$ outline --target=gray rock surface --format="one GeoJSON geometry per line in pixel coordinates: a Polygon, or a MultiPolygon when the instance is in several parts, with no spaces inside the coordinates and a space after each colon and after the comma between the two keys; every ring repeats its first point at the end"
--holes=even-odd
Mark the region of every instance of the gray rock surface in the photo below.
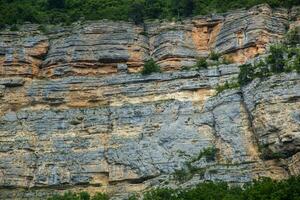
{"type": "Polygon", "coordinates": [[[1,32],[0,43],[0,199],[28,200],[43,199],[56,193],[71,191],[106,192],[112,195],[114,199],[126,199],[128,194],[159,186],[178,187],[191,187],[206,180],[223,181],[234,184],[242,184],[261,177],[280,179],[300,174],[300,103],[300,75],[295,73],[280,74],[264,79],[257,79],[241,89],[231,89],[216,95],[216,87],[237,77],[239,71],[238,64],[221,64],[202,70],[178,71],[183,66],[193,66],[199,57],[206,56],[213,50],[225,53],[225,57],[237,62],[243,62],[263,52],[270,42],[278,41],[285,34],[288,23],[292,26],[296,26],[298,22],[298,8],[294,8],[289,12],[285,10],[272,10],[268,5],[261,5],[248,10],[241,10],[231,13],[188,19],[181,22],[152,22],[143,27],[136,26],[130,23],[105,21],[78,23],[70,27],[53,28],[47,33],[41,33],[36,25],[24,25],[20,32],[1,32]],[[146,60],[153,57],[161,67],[163,72],[144,76],[138,73],[146,60]],[[177,180],[174,172],[188,169],[187,163],[198,169],[189,179],[182,181],[177,180]],[[209,148],[215,150],[213,155],[197,156],[209,148]]]}

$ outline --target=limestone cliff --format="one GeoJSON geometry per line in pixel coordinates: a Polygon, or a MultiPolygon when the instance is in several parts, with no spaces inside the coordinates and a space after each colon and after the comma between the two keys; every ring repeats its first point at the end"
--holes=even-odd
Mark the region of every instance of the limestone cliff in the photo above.
{"type": "Polygon", "coordinates": [[[25,24],[19,32],[1,31],[0,37],[0,199],[42,199],[51,194],[67,190],[104,191],[122,199],[127,193],[141,191],[154,186],[179,184],[171,177],[175,171],[184,168],[187,162],[209,147],[217,149],[216,158],[211,160],[200,158],[192,164],[201,170],[181,185],[188,187],[205,180],[221,180],[231,183],[245,183],[262,176],[278,179],[300,174],[300,75],[295,73],[277,75],[267,79],[256,80],[239,90],[229,90],[216,95],[215,88],[219,84],[236,77],[239,72],[238,65],[264,53],[270,43],[279,41],[290,27],[298,26],[300,21],[299,7],[291,10],[279,9],[272,9],[268,6],[262,5],[246,10],[241,10],[221,15],[198,17],[180,22],[149,22],[142,27],[126,22],[114,22],[108,21],[77,23],[69,27],[51,29],[46,33],[40,31],[37,25],[25,24]],[[193,66],[198,58],[207,56],[212,51],[216,51],[233,60],[235,64],[214,66],[206,70],[196,71],[180,71],[181,66],[193,66]],[[165,72],[142,77],[139,72],[145,60],[153,57],[165,72]]]}

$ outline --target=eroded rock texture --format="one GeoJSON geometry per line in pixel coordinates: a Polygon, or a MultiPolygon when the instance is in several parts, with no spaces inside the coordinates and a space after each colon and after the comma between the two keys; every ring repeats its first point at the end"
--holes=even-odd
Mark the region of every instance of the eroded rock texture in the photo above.
{"type": "Polygon", "coordinates": [[[148,23],[145,28],[122,22],[93,22],[53,31],[47,34],[41,34],[34,25],[25,25],[28,31],[14,33],[2,31],[0,41],[0,199],[42,199],[56,192],[73,191],[107,192],[119,199],[125,198],[127,193],[139,191],[155,186],[168,184],[172,187],[181,184],[185,188],[205,180],[221,180],[231,183],[245,183],[262,176],[278,179],[300,174],[300,102],[300,75],[294,73],[277,75],[265,80],[256,80],[240,90],[228,90],[216,96],[215,91],[216,86],[237,76],[239,72],[238,64],[222,65],[199,71],[177,71],[182,66],[193,65],[198,57],[207,56],[212,49],[224,53],[238,62],[243,62],[259,53],[263,53],[270,42],[278,41],[285,33],[291,19],[294,27],[297,23],[297,8],[292,9],[290,18],[287,10],[272,10],[267,6],[259,6],[247,11],[242,10],[231,14],[198,18],[177,23],[148,23]],[[186,163],[192,160],[210,146],[217,150],[213,159],[200,158],[192,162],[193,166],[199,169],[191,179],[179,184],[173,177],[174,171],[186,168],[186,163]],[[138,73],[144,62],[150,57],[154,58],[166,72],[144,76],[138,73]]]}
{"type": "Polygon", "coordinates": [[[165,22],[161,23],[155,22],[147,23],[143,26],[138,26],[125,22],[113,22],[105,21],[80,24],[74,24],[70,27],[60,28],[48,28],[47,33],[43,33],[38,26],[26,25],[18,32],[0,32],[0,75],[18,75],[30,77],[58,77],[68,75],[100,75],[116,73],[118,64],[127,64],[130,72],[139,71],[145,61],[152,57],[160,64],[164,71],[171,71],[180,67],[194,65],[198,58],[208,56],[212,50],[226,55],[227,59],[236,62],[243,62],[265,52],[268,43],[279,41],[287,31],[290,24],[294,27],[298,22],[298,7],[290,11],[282,9],[273,10],[267,5],[253,7],[249,10],[241,10],[228,14],[199,17],[179,22],[165,22]]]}

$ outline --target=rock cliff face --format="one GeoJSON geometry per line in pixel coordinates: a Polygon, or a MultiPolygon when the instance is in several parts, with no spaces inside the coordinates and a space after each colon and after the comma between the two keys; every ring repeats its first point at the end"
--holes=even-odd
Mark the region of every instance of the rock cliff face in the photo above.
{"type": "Polygon", "coordinates": [[[56,192],[73,191],[107,192],[120,199],[125,198],[127,193],[141,191],[154,186],[165,185],[173,186],[180,184],[186,188],[205,180],[221,180],[231,183],[245,183],[262,176],[278,179],[300,174],[300,75],[295,73],[277,75],[265,80],[256,80],[239,90],[229,90],[216,95],[215,88],[219,84],[236,77],[239,72],[238,65],[265,52],[269,43],[279,41],[291,26],[299,25],[299,8],[294,8],[290,11],[282,9],[274,10],[264,5],[223,15],[194,18],[180,22],[151,22],[142,27],[124,22],[112,22],[106,21],[77,24],[70,27],[50,30],[47,34],[42,32],[34,25],[24,25],[20,32],[0,32],[0,199],[41,199],[56,192]],[[222,65],[199,71],[179,71],[180,67],[194,65],[198,57],[206,57],[212,51],[218,51],[237,63],[222,65]],[[145,60],[153,57],[163,69],[163,73],[144,76],[139,74],[145,60]],[[190,180],[180,183],[172,178],[176,170],[185,169],[188,161],[198,170],[190,180]],[[194,158],[209,147],[216,150],[214,159],[194,158]]]}

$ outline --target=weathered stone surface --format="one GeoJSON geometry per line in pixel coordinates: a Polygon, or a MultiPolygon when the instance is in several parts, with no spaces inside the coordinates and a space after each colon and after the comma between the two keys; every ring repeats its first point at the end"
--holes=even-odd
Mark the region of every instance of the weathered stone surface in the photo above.
{"type": "Polygon", "coordinates": [[[39,72],[39,68],[43,60],[47,53],[49,45],[47,37],[43,35],[37,34],[35,30],[32,32],[19,32],[15,33],[11,32],[0,32],[0,76],[4,76],[19,75],[32,77],[33,76],[37,76],[39,72]]]}
{"type": "Polygon", "coordinates": [[[300,133],[300,105],[299,101],[300,95],[299,78],[299,74],[285,74],[273,77],[266,81],[265,80],[261,86],[261,81],[256,80],[245,89],[245,101],[249,110],[251,111],[252,118],[254,119],[252,123],[254,132],[258,140],[259,145],[264,149],[268,150],[268,157],[272,158],[275,155],[279,155],[282,157],[289,157],[299,151],[300,133]]]}
{"type": "Polygon", "coordinates": [[[19,32],[13,32],[5,31],[0,33],[0,76],[16,75],[42,77],[58,77],[74,75],[104,75],[118,73],[117,64],[127,64],[130,73],[141,71],[144,62],[150,58],[154,58],[164,71],[171,71],[179,69],[184,66],[193,66],[199,57],[207,57],[211,51],[216,51],[225,55],[227,59],[236,62],[243,62],[265,52],[268,43],[279,41],[288,30],[289,24],[291,28],[298,24],[299,13],[297,6],[290,11],[283,9],[272,9],[267,5],[260,5],[247,10],[241,10],[226,14],[192,18],[178,22],[150,22],[141,27],[127,22],[113,22],[104,20],[96,22],[77,23],[70,27],[52,28],[46,33],[41,33],[40,28],[36,26],[24,25],[19,32]]]}
{"type": "MultiPolygon", "coordinates": [[[[207,56],[212,49],[226,54],[237,62],[249,60],[257,53],[263,53],[266,46],[271,42],[279,40],[286,31],[284,27],[288,24],[288,10],[272,10],[267,6],[258,6],[247,11],[243,10],[220,16],[199,17],[178,23],[165,22],[161,23],[148,23],[145,28],[123,22],[115,23],[106,21],[77,24],[72,27],[56,29],[45,35],[41,34],[36,27],[27,25],[28,32],[3,32],[0,41],[0,199],[42,199],[57,192],[71,191],[107,192],[113,195],[115,199],[125,199],[130,192],[138,192],[154,186],[165,186],[176,187],[180,184],[174,179],[173,173],[177,170],[186,169],[187,161],[200,170],[189,180],[179,185],[189,187],[206,180],[220,180],[232,183],[242,184],[262,176],[280,179],[300,173],[299,139],[300,127],[300,75],[295,73],[281,74],[262,80],[257,79],[241,89],[228,90],[216,95],[215,87],[237,77],[239,71],[238,64],[212,66],[208,69],[197,71],[179,71],[180,66],[192,66],[198,57],[207,56]],[[143,76],[138,73],[144,61],[151,57],[155,58],[165,72],[143,76]],[[200,152],[210,147],[217,149],[214,159],[209,160],[204,158],[194,159],[200,152]],[[241,32],[246,38],[237,37],[241,32]]],[[[290,11],[290,19],[296,23],[297,9],[290,11]]]]}
{"type": "Polygon", "coordinates": [[[265,5],[265,6],[259,5],[261,6],[256,6],[248,10],[243,10],[239,12],[235,12],[227,15],[225,18],[224,23],[221,30],[217,37],[215,47],[218,52],[226,52],[228,59],[232,60],[236,62],[244,62],[250,58],[252,58],[259,54],[264,53],[268,44],[274,42],[279,41],[286,32],[288,25],[288,18],[289,18],[287,10],[281,9],[272,10],[269,6],[265,5]]]}
{"type": "MultiPolygon", "coordinates": [[[[186,186],[195,184],[204,180],[220,180],[239,183],[247,182],[260,176],[270,176],[274,178],[283,178],[289,173],[298,174],[298,158],[294,154],[298,152],[298,140],[299,123],[297,123],[299,106],[297,102],[300,76],[296,74],[277,76],[262,82],[255,81],[241,91],[231,90],[214,97],[214,87],[226,77],[234,77],[237,72],[235,64],[198,72],[194,71],[157,74],[147,76],[123,74],[104,77],[72,77],[53,80],[34,80],[24,79],[25,83],[22,87],[6,88],[11,95],[25,94],[24,98],[15,100],[14,105],[19,103],[23,106],[11,109],[11,101],[4,96],[1,101],[9,105],[1,107],[0,129],[1,145],[0,152],[1,188],[36,188],[31,192],[20,192],[24,195],[49,195],[39,188],[68,186],[75,190],[104,191],[111,193],[123,193],[141,190],[154,184],[156,180],[184,167],[185,163],[205,148],[213,146],[218,149],[217,160],[213,162],[200,162],[196,165],[205,169],[205,175],[196,176],[185,184],[186,186]],[[262,160],[256,143],[270,144],[269,148],[290,153],[282,161],[285,165],[262,160]],[[284,120],[276,124],[277,136],[282,137],[282,143],[273,143],[272,134],[266,127],[274,125],[275,118],[284,120]],[[276,110],[289,108],[291,112],[277,112],[276,110]],[[278,113],[269,119],[264,116],[273,113],[278,113]],[[260,107],[265,102],[267,109],[263,111],[260,107]],[[84,188],[75,185],[84,185],[89,186],[84,188]],[[270,132],[266,137],[265,132],[270,132]]],[[[8,199],[12,190],[3,190],[1,198],[8,199]]],[[[14,198],[29,199],[23,196],[14,198]]]]}

